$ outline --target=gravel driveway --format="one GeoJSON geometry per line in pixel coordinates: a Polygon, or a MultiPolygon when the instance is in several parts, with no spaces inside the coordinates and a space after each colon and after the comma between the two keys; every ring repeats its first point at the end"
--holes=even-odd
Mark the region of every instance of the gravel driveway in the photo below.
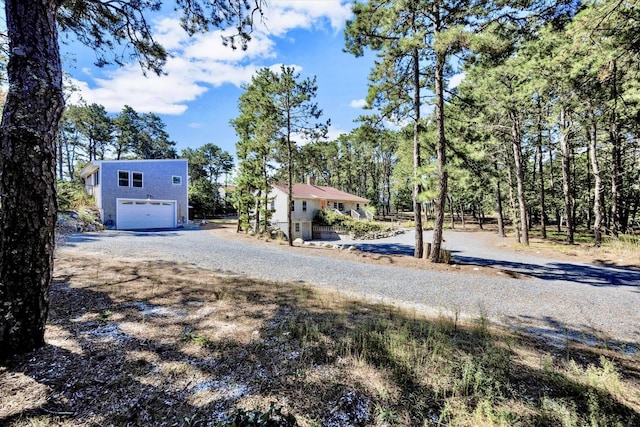
{"type": "MultiPolygon", "coordinates": [[[[464,316],[476,317],[483,315],[498,323],[529,332],[561,345],[569,338],[593,344],[606,340],[608,345],[627,351],[638,351],[640,342],[640,272],[636,270],[560,262],[486,247],[474,232],[452,232],[445,235],[445,248],[452,250],[455,260],[524,271],[534,278],[518,279],[429,271],[367,264],[307,254],[269,245],[257,245],[236,240],[221,238],[203,230],[179,230],[162,232],[135,232],[111,231],[73,235],[57,249],[61,252],[95,253],[99,256],[184,262],[223,273],[284,282],[306,283],[333,288],[349,294],[356,294],[372,300],[402,305],[428,314],[457,312],[464,316]]],[[[363,242],[346,242],[370,251],[413,252],[413,236],[412,232],[392,238],[363,242]]],[[[425,233],[425,240],[430,242],[430,236],[425,233]]]]}

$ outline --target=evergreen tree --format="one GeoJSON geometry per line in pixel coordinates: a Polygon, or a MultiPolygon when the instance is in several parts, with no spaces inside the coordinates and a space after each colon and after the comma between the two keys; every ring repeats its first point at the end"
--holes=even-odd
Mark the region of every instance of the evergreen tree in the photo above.
{"type": "Polygon", "coordinates": [[[113,123],[103,106],[95,103],[87,106],[77,106],[73,105],[68,107],[65,113],[66,120],[73,126],[83,141],[84,150],[88,161],[105,159],[106,150],[113,140],[113,123]]]}
{"type": "Polygon", "coordinates": [[[112,148],[115,154],[116,160],[120,160],[125,156],[132,152],[133,148],[139,146],[140,132],[142,126],[140,116],[132,107],[125,105],[121,111],[113,120],[115,133],[115,137],[112,144],[112,148]]]}

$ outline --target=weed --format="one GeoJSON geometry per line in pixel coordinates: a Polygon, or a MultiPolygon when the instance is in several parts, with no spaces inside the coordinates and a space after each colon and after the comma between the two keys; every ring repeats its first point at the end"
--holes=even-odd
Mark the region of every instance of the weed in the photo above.
{"type": "Polygon", "coordinates": [[[590,364],[584,369],[578,365],[575,361],[571,360],[568,365],[569,371],[573,377],[586,383],[588,386],[606,391],[615,396],[619,396],[623,393],[622,386],[621,377],[615,364],[608,358],[600,356],[600,367],[590,364]]]}
{"type": "Polygon", "coordinates": [[[551,399],[547,397],[543,397],[541,405],[541,412],[543,417],[548,425],[553,425],[553,424],[564,427],[573,427],[578,426],[578,419],[575,403],[562,399],[551,399]]]}
{"type": "Polygon", "coordinates": [[[106,324],[109,320],[113,313],[112,311],[107,309],[107,310],[102,311],[99,315],[97,319],[99,323],[104,324],[106,324]]]}
{"type": "Polygon", "coordinates": [[[185,343],[192,343],[201,346],[210,346],[214,343],[210,339],[204,336],[199,335],[193,332],[191,329],[187,328],[182,336],[181,341],[185,343]]]}
{"type": "Polygon", "coordinates": [[[375,409],[376,413],[376,418],[379,423],[383,425],[397,425],[399,421],[399,417],[397,411],[391,408],[384,406],[380,405],[376,405],[375,409]]]}

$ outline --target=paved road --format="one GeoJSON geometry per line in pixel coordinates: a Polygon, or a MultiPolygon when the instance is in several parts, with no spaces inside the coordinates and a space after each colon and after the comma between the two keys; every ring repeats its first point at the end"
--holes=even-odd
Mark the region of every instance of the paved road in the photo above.
{"type": "MultiPolygon", "coordinates": [[[[472,262],[528,272],[532,279],[495,278],[487,276],[437,272],[368,264],[298,253],[277,246],[258,245],[217,237],[205,231],[195,230],[180,230],[163,232],[122,232],[112,231],[74,235],[58,249],[62,252],[96,253],[100,256],[185,262],[231,275],[239,275],[276,281],[305,283],[334,288],[346,293],[360,295],[372,300],[402,305],[429,314],[458,312],[469,317],[486,316],[497,322],[541,336],[560,345],[569,337],[593,344],[607,339],[609,345],[637,352],[640,345],[640,271],[561,262],[487,248],[474,233],[452,232],[445,235],[447,248],[451,249],[457,262],[472,262]]],[[[349,242],[364,250],[413,253],[413,234],[409,233],[394,238],[363,242],[349,242]]]]}

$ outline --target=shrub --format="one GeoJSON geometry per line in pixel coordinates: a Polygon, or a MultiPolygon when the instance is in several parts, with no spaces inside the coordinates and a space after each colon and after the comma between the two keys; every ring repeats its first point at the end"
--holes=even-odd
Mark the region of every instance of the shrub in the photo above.
{"type": "Polygon", "coordinates": [[[57,180],[57,193],[59,210],[62,211],[71,210],[75,210],[82,207],[89,206],[92,204],[92,197],[88,195],[82,183],[77,181],[73,181],[57,180]]]}
{"type": "Polygon", "coordinates": [[[318,225],[333,226],[342,228],[356,236],[361,236],[370,232],[382,231],[384,228],[377,223],[364,220],[356,220],[349,216],[345,215],[329,210],[319,210],[314,221],[318,225]]]}

